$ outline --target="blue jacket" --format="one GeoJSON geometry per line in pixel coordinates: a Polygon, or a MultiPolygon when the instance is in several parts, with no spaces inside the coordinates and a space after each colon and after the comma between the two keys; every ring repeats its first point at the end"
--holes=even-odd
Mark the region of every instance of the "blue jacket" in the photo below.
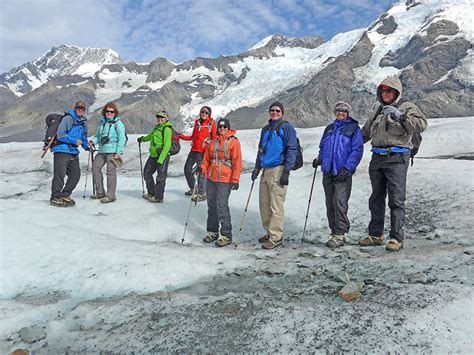
{"type": "Polygon", "coordinates": [[[270,168],[282,165],[285,165],[284,170],[288,172],[291,170],[295,163],[298,151],[296,131],[291,124],[281,118],[275,121],[269,120],[269,124],[262,128],[259,142],[258,151],[255,168],[260,170],[262,168],[270,168]],[[284,122],[279,128],[279,134],[273,129],[282,122],[284,122]]]}
{"type": "Polygon", "coordinates": [[[336,120],[331,124],[327,126],[320,141],[319,150],[319,157],[322,161],[321,169],[324,174],[332,173],[335,177],[341,170],[345,167],[349,172],[349,177],[353,174],[361,160],[363,153],[363,143],[362,132],[357,121],[350,117],[346,120],[336,120]]]}
{"type": "Polygon", "coordinates": [[[102,154],[110,154],[116,153],[120,155],[123,154],[124,149],[126,145],[126,140],[125,129],[124,125],[121,121],[121,117],[116,117],[112,120],[108,121],[104,116],[100,122],[96,134],[92,139],[94,145],[99,147],[98,152],[102,154]],[[102,145],[101,141],[102,137],[108,137],[109,139],[108,143],[102,145]]]}
{"type": "Polygon", "coordinates": [[[53,153],[80,154],[76,144],[79,139],[82,141],[82,148],[87,151],[89,151],[87,136],[87,130],[86,119],[82,119],[78,117],[74,110],[69,110],[66,115],[62,120],[57,131],[57,144],[52,148],[53,153]]]}

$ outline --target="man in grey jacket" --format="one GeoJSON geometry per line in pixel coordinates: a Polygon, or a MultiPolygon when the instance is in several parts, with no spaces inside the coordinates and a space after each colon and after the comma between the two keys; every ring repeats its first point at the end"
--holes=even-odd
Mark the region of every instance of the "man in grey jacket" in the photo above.
{"type": "Polygon", "coordinates": [[[406,183],[407,170],[409,165],[410,151],[413,147],[412,142],[412,136],[414,132],[420,133],[426,129],[427,121],[425,116],[416,105],[402,98],[402,85],[398,77],[392,76],[385,79],[377,88],[377,98],[381,105],[367,122],[362,129],[364,143],[371,140],[373,154],[370,163],[369,172],[372,188],[372,193],[369,199],[369,207],[371,214],[371,220],[368,227],[369,236],[358,241],[360,246],[374,246],[383,244],[384,237],[385,201],[388,192],[391,223],[389,241],[386,246],[387,251],[398,251],[403,248],[404,238],[406,183]]]}

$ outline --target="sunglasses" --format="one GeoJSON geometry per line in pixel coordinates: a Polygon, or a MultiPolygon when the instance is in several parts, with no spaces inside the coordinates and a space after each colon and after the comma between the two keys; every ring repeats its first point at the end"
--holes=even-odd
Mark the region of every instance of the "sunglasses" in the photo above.
{"type": "Polygon", "coordinates": [[[77,110],[85,110],[85,107],[83,106],[78,106],[74,108],[77,110]]]}
{"type": "Polygon", "coordinates": [[[281,110],[271,109],[270,112],[274,112],[281,113],[282,111],[281,110]]]}
{"type": "Polygon", "coordinates": [[[387,93],[393,93],[396,91],[393,89],[382,89],[381,92],[382,94],[387,93]]]}
{"type": "Polygon", "coordinates": [[[207,111],[200,111],[200,114],[204,114],[208,115],[211,113],[207,111]]]}
{"type": "Polygon", "coordinates": [[[226,125],[219,125],[218,127],[219,129],[224,128],[230,128],[226,125]]]}
{"type": "Polygon", "coordinates": [[[115,114],[114,113],[116,112],[113,110],[106,110],[105,113],[115,114]]]}

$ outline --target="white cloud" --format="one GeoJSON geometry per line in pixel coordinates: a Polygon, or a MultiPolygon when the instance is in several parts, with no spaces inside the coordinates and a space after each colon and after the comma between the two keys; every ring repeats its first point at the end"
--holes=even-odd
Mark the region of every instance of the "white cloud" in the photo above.
{"type": "Polygon", "coordinates": [[[1,12],[0,35],[0,73],[27,61],[35,59],[54,46],[68,44],[86,47],[107,47],[115,50],[126,61],[148,62],[159,56],[178,62],[201,56],[213,56],[234,54],[245,50],[268,35],[278,33],[290,36],[304,36],[322,34],[327,37],[339,32],[366,25],[388,7],[394,0],[343,0],[339,2],[324,0],[176,0],[172,1],[156,0],[2,0],[0,7],[1,12]]]}

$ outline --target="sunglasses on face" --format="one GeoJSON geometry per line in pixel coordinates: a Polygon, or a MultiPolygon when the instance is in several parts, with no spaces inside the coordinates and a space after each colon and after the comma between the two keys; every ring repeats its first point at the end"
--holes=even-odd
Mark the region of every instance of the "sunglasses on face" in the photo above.
{"type": "Polygon", "coordinates": [[[348,111],[344,110],[335,110],[336,113],[348,113],[348,111]]]}
{"type": "Polygon", "coordinates": [[[116,112],[113,110],[106,110],[105,113],[108,114],[106,113],[110,114],[114,114],[116,112]]]}
{"type": "Polygon", "coordinates": [[[392,89],[382,89],[381,92],[382,94],[387,93],[393,93],[396,91],[392,89]]]}
{"type": "Polygon", "coordinates": [[[210,115],[208,114],[211,114],[207,111],[200,111],[200,114],[210,115]]]}
{"type": "Polygon", "coordinates": [[[271,109],[270,112],[282,113],[281,112],[283,111],[275,109],[271,109]]]}
{"type": "Polygon", "coordinates": [[[85,110],[85,107],[82,106],[78,106],[74,109],[79,110],[85,110]]]}
{"type": "Polygon", "coordinates": [[[218,128],[221,129],[230,128],[226,125],[219,125],[218,128]]]}

